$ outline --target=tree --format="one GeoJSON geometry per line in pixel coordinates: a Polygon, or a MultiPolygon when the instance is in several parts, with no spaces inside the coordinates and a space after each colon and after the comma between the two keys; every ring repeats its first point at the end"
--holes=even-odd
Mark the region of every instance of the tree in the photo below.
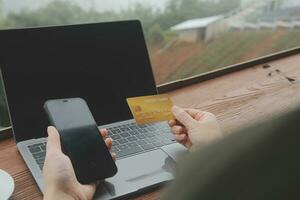
{"type": "Polygon", "coordinates": [[[230,12],[240,7],[241,7],[241,0],[220,0],[218,4],[216,6],[216,12],[221,13],[221,14],[224,13],[230,12]]]}
{"type": "Polygon", "coordinates": [[[164,39],[164,34],[159,24],[155,24],[149,29],[148,36],[149,37],[147,37],[150,43],[156,45],[160,44],[164,41],[165,37],[164,39]]]}
{"type": "Polygon", "coordinates": [[[126,10],[123,10],[119,12],[98,12],[94,9],[84,10],[74,3],[70,3],[70,1],[56,0],[43,7],[36,10],[24,10],[18,13],[9,14],[7,18],[7,26],[30,26],[53,25],[69,24],[74,23],[89,22],[113,20],[135,19],[139,19],[142,21],[144,29],[146,33],[156,24],[158,24],[164,32],[172,26],[185,20],[210,16],[215,15],[224,14],[239,7],[240,5],[240,0],[169,0],[164,11],[158,10],[147,4],[135,3],[126,10]]]}
{"type": "Polygon", "coordinates": [[[7,16],[6,25],[10,27],[32,27],[36,26],[57,25],[62,25],[78,23],[85,23],[97,21],[102,21],[109,20],[117,18],[113,12],[106,12],[100,13],[94,10],[90,10],[88,11],[83,9],[77,5],[66,1],[60,0],[56,0],[51,2],[45,6],[36,10],[28,10],[24,9],[19,13],[11,13],[7,16]]]}
{"type": "Polygon", "coordinates": [[[148,32],[153,25],[154,25],[158,15],[159,15],[158,11],[151,6],[146,4],[136,3],[135,3],[126,10],[123,10],[119,13],[117,13],[118,17],[116,17],[120,20],[134,19],[138,19],[142,22],[145,33],[149,33],[148,32]]]}

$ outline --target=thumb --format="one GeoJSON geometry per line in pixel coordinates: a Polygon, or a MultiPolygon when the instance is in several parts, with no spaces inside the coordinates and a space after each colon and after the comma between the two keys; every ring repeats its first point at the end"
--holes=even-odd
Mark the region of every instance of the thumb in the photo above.
{"type": "Polygon", "coordinates": [[[47,147],[47,152],[54,151],[61,151],[61,147],[60,136],[58,132],[55,127],[51,126],[49,126],[47,130],[48,134],[47,147]]]}
{"type": "Polygon", "coordinates": [[[181,123],[187,128],[188,128],[188,129],[192,127],[195,121],[185,110],[177,106],[173,106],[172,109],[172,111],[176,119],[181,123]]]}

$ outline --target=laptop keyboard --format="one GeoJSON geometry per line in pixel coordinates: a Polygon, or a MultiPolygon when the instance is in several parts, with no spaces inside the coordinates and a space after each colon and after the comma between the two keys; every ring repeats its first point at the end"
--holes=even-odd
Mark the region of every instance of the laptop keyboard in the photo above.
{"type": "Polygon", "coordinates": [[[42,142],[44,143],[38,143],[33,145],[29,145],[28,148],[31,153],[33,156],[33,157],[41,170],[42,170],[45,158],[46,152],[46,142],[42,142]]]}
{"type": "Polygon", "coordinates": [[[108,128],[109,138],[110,136],[113,140],[112,152],[115,152],[118,158],[129,156],[129,155],[142,153],[146,151],[152,150],[175,142],[174,138],[167,123],[160,123],[145,125],[137,126],[134,122],[129,124],[122,125],[111,128],[108,128]]]}
{"type": "MultiPolygon", "coordinates": [[[[139,154],[148,151],[156,149],[162,146],[170,144],[175,143],[175,140],[172,134],[168,125],[164,122],[165,123],[160,123],[143,125],[139,126],[134,123],[116,126],[111,128],[107,128],[109,135],[113,140],[113,144],[111,152],[116,153],[118,159],[136,154],[139,154]]],[[[46,153],[46,142],[27,146],[31,153],[42,171],[46,153]]]]}

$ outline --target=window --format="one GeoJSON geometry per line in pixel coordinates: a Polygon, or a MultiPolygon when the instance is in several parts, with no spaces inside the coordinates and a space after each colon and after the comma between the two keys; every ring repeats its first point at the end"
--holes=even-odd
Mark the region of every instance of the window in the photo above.
{"type": "MultiPolygon", "coordinates": [[[[78,0],[1,0],[0,28],[27,27],[106,21],[132,19],[141,19],[157,84],[164,83],[196,75],[277,52],[299,46],[300,42],[300,2],[295,0],[183,0],[78,0]]],[[[9,125],[2,89],[0,84],[0,127],[9,125]]]]}

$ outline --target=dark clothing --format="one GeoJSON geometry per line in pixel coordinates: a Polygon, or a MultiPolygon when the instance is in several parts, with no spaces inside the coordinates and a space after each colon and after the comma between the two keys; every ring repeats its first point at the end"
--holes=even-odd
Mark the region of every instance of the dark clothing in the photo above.
{"type": "Polygon", "coordinates": [[[164,194],[162,199],[177,200],[234,200],[238,199],[247,200],[257,200],[300,199],[300,110],[298,110],[278,118],[267,122],[261,123],[231,135],[223,140],[209,146],[190,155],[181,162],[183,165],[179,167],[176,180],[172,183],[164,194]]]}

